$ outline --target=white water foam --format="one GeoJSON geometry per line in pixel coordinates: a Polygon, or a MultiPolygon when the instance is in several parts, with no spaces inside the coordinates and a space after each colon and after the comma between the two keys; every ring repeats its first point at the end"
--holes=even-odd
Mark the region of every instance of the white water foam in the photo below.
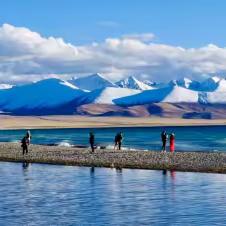
{"type": "MultiPolygon", "coordinates": [[[[128,151],[128,150],[131,151],[135,151],[138,149],[126,147],[121,147],[121,150],[128,151]]],[[[108,150],[113,150],[114,148],[114,146],[112,145],[108,145],[104,148],[108,150]]],[[[99,146],[98,145],[98,147],[99,147],[99,146]]]]}
{"type": "Polygon", "coordinates": [[[62,147],[73,147],[73,145],[66,141],[63,141],[59,143],[58,142],[57,146],[62,147]]]}

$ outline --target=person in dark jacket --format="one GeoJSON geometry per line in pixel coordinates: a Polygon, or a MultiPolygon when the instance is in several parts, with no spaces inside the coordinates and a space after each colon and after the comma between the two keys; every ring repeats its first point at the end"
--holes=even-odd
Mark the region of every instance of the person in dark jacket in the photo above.
{"type": "Polygon", "coordinates": [[[89,137],[89,141],[91,148],[91,149],[93,153],[95,148],[94,147],[95,137],[93,132],[90,132],[89,137]]]}
{"type": "Polygon", "coordinates": [[[121,131],[120,133],[118,133],[115,137],[115,148],[116,146],[118,150],[121,150],[122,141],[123,139],[123,135],[121,131]]]}
{"type": "Polygon", "coordinates": [[[114,151],[118,146],[118,140],[117,142],[118,137],[118,133],[115,135],[114,144],[115,142],[114,147],[114,151]]]}
{"type": "Polygon", "coordinates": [[[121,150],[122,140],[123,140],[123,136],[122,132],[119,133],[118,142],[118,149],[121,150]]]}
{"type": "Polygon", "coordinates": [[[167,139],[167,135],[166,131],[164,131],[161,133],[162,147],[162,151],[166,152],[166,145],[167,139]]]}
{"type": "Polygon", "coordinates": [[[31,142],[31,133],[29,129],[26,133],[26,139],[27,137],[28,146],[31,142]]]}
{"type": "Polygon", "coordinates": [[[28,151],[28,141],[26,136],[22,138],[24,139],[21,140],[21,145],[23,152],[23,156],[26,152],[27,155],[28,151]]]}

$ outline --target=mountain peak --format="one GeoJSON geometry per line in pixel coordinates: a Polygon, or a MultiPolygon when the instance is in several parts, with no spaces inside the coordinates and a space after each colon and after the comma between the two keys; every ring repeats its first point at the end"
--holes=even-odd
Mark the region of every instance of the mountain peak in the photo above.
{"type": "Polygon", "coordinates": [[[87,76],[84,77],[87,78],[92,78],[101,79],[105,79],[107,78],[103,78],[105,77],[99,73],[95,73],[87,76]]]}
{"type": "Polygon", "coordinates": [[[116,85],[117,85],[122,88],[126,88],[140,90],[148,90],[153,89],[152,87],[140,81],[136,78],[133,76],[129,76],[129,77],[124,79],[117,82],[116,85]]]}
{"type": "Polygon", "coordinates": [[[177,86],[182,87],[188,89],[195,90],[199,90],[200,88],[200,83],[196,81],[190,79],[186,77],[185,77],[183,78],[182,78],[178,80],[173,80],[169,82],[169,85],[172,86],[177,86]]]}
{"type": "Polygon", "coordinates": [[[95,74],[89,75],[85,77],[81,77],[76,79],[72,79],[68,81],[70,83],[76,86],[81,89],[89,91],[92,91],[96,89],[102,89],[106,87],[118,87],[115,84],[105,78],[101,74],[97,73],[95,74]]]}
{"type": "Polygon", "coordinates": [[[201,83],[201,87],[203,91],[212,91],[216,90],[219,85],[219,83],[222,79],[221,78],[217,76],[212,76],[214,77],[210,77],[201,83]]]}
{"type": "Polygon", "coordinates": [[[216,83],[220,81],[222,79],[218,76],[214,76],[210,78],[212,80],[216,83]]]}

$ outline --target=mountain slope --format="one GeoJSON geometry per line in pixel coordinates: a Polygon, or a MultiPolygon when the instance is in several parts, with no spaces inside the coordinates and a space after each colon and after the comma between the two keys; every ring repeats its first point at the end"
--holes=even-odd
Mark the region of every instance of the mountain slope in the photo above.
{"type": "Polygon", "coordinates": [[[142,93],[127,97],[121,98],[115,100],[115,103],[119,105],[129,105],[127,106],[145,104],[162,102],[169,103],[197,103],[199,100],[199,96],[198,92],[187,89],[177,86],[169,86],[167,87],[158,89],[143,91],[142,93]]]}
{"type": "Polygon", "coordinates": [[[119,81],[115,83],[117,84],[115,85],[117,85],[122,88],[136,89],[139,90],[149,90],[154,88],[152,87],[151,86],[144,83],[135,78],[136,77],[131,76],[127,78],[119,81]]]}
{"type": "Polygon", "coordinates": [[[123,97],[127,97],[136,94],[140,93],[142,91],[136,90],[131,89],[123,88],[107,87],[107,88],[96,90],[86,94],[87,95],[83,98],[82,103],[86,103],[107,104],[113,104],[116,102],[113,100],[123,97]]]}
{"type": "Polygon", "coordinates": [[[226,92],[226,80],[225,79],[221,79],[215,84],[217,85],[214,91],[217,92],[226,92]]]}
{"type": "Polygon", "coordinates": [[[118,86],[104,78],[103,76],[97,73],[92,75],[80,78],[68,80],[70,81],[67,81],[81,89],[89,91],[92,91],[96,89],[100,89],[108,87],[116,87],[118,86]]]}
{"type": "Polygon", "coordinates": [[[19,109],[50,108],[58,106],[66,102],[68,102],[84,94],[84,92],[80,90],[76,87],[69,83],[65,81],[57,79],[47,79],[38,82],[26,85],[21,86],[17,86],[10,89],[0,91],[0,103],[1,109],[9,111],[17,110],[19,109]]]}
{"type": "Polygon", "coordinates": [[[200,91],[211,92],[217,89],[219,81],[222,79],[216,76],[213,77],[211,77],[207,79],[203,82],[200,85],[200,91]]]}

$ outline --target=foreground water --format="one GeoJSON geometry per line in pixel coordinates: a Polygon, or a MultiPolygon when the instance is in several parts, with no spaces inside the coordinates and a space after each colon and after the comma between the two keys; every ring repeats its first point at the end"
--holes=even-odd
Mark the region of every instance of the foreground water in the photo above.
{"type": "MultiPolygon", "coordinates": [[[[135,148],[149,150],[159,150],[161,145],[160,134],[163,129],[166,129],[168,133],[174,132],[176,135],[176,151],[226,151],[226,126],[211,126],[193,127],[185,126],[183,127],[165,127],[131,128],[106,128],[92,129],[94,131],[97,145],[102,145],[110,148],[113,146],[113,142],[116,132],[122,131],[124,134],[124,147],[132,149],[135,148]]],[[[88,134],[91,129],[37,129],[31,131],[33,136],[32,142],[36,144],[76,145],[87,145],[88,141],[88,134]]],[[[25,133],[25,130],[7,130],[3,131],[0,131],[0,141],[11,141],[9,142],[19,141],[25,133]]]]}
{"type": "Polygon", "coordinates": [[[25,165],[18,163],[0,163],[0,225],[104,225],[224,225],[226,220],[225,210],[226,208],[226,175],[216,174],[173,172],[152,171],[144,170],[132,170],[126,169],[120,170],[101,168],[75,167],[33,164],[25,165]]]}

